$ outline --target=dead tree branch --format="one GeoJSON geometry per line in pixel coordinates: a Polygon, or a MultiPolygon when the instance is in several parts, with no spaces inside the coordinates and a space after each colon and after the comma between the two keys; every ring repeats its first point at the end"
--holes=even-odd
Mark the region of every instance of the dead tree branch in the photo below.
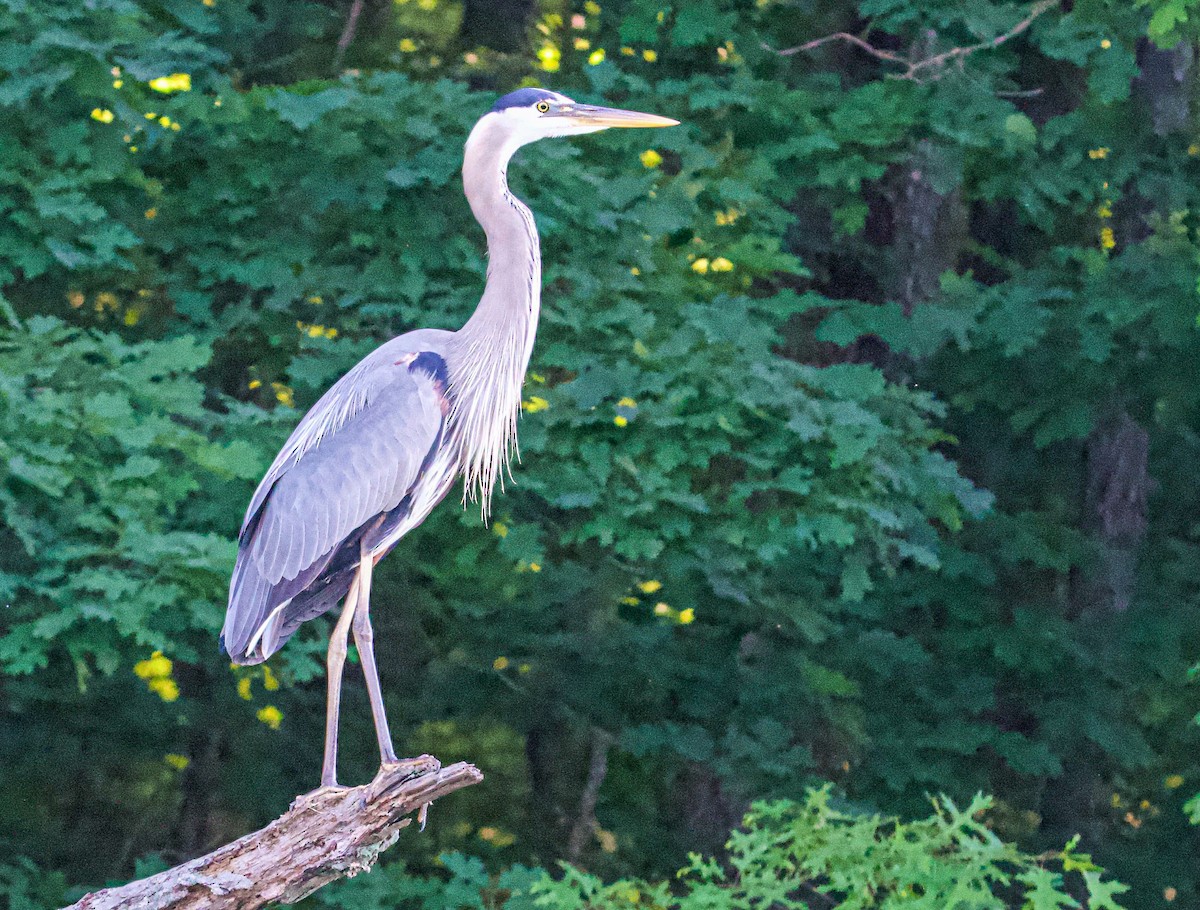
{"type": "Polygon", "coordinates": [[[1051,8],[1059,4],[1059,0],[1040,0],[1031,7],[1027,16],[1007,31],[991,39],[971,45],[955,47],[942,53],[916,59],[876,47],[861,37],[845,32],[834,33],[790,48],[776,50],[765,44],[764,48],[773,51],[781,56],[791,56],[798,53],[811,51],[827,43],[838,41],[850,43],[878,59],[905,67],[903,72],[889,74],[890,78],[921,81],[923,75],[935,79],[941,77],[940,69],[954,60],[961,64],[968,56],[982,50],[998,47],[1027,30],[1036,19],[1051,8]]]}
{"type": "Polygon", "coordinates": [[[595,832],[597,825],[595,811],[601,787],[606,776],[609,751],[615,741],[613,735],[601,729],[594,730],[588,776],[580,802],[579,813],[570,834],[568,844],[568,857],[573,863],[578,861],[588,840],[595,832]]]}
{"type": "Polygon", "coordinates": [[[364,0],[353,0],[344,29],[338,41],[334,61],[334,70],[340,70],[345,55],[356,35],[357,25],[364,6],[364,0]]]}
{"type": "Polygon", "coordinates": [[[473,765],[459,763],[443,769],[436,758],[422,755],[381,772],[371,784],[353,788],[316,792],[297,798],[286,813],[263,829],[247,835],[208,854],[142,880],[87,895],[67,910],[252,910],[274,903],[292,904],[334,880],[369,870],[380,854],[395,842],[401,829],[410,823],[409,815],[438,798],[482,780],[482,775],[473,765]]]}

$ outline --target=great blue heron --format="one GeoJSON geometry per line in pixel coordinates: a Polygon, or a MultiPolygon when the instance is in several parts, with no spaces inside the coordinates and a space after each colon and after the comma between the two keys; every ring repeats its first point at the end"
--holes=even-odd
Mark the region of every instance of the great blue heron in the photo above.
{"type": "Polygon", "coordinates": [[[374,655],[369,603],[373,566],[445,496],[459,475],[464,475],[464,499],[479,497],[485,517],[497,476],[514,449],[524,376],[534,341],[540,306],[540,249],[532,212],[508,190],[506,167],[517,148],[542,138],[578,135],[615,127],[666,127],[678,121],[654,115],[581,104],[548,90],[525,88],[502,97],[475,125],[464,147],[463,184],[472,212],[486,233],[489,257],[485,290],[473,315],[459,331],[420,329],[385,342],[335,383],[300,421],[255,492],[242,525],[221,644],[236,664],[258,664],[277,651],[303,622],[326,612],[344,597],[346,603],[330,638],[327,661],[328,694],[322,786],[335,786],[340,684],[351,628],[364,671],[383,767],[397,762],[385,714],[374,655]]]}

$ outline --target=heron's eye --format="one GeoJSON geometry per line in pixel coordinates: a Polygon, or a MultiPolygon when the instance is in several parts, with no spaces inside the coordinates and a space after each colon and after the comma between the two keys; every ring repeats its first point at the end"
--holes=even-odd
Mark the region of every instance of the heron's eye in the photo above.
{"type": "Polygon", "coordinates": [[[549,102],[543,100],[536,103],[535,107],[537,111],[541,113],[545,113],[549,111],[550,107],[549,102]]]}

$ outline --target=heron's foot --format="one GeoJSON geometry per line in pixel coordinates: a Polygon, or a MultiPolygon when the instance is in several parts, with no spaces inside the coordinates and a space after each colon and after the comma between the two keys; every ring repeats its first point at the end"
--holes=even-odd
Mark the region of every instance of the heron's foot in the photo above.
{"type": "Polygon", "coordinates": [[[294,799],[289,808],[292,810],[303,807],[310,807],[318,805],[338,795],[344,794],[351,788],[334,783],[332,784],[324,784],[313,790],[298,796],[294,799]]]}
{"type": "Polygon", "coordinates": [[[371,803],[390,788],[398,783],[419,775],[438,770],[441,764],[427,755],[419,758],[382,760],[379,770],[369,786],[363,800],[364,805],[371,803]]]}

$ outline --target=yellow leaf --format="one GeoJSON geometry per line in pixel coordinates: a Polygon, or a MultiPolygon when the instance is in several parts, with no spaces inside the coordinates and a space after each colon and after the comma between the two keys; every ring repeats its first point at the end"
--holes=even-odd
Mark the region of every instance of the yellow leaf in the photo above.
{"type": "Polygon", "coordinates": [[[605,57],[605,52],[603,48],[599,48],[591,53],[588,58],[588,63],[591,65],[597,65],[604,61],[605,57]]]}
{"type": "Polygon", "coordinates": [[[185,770],[190,765],[190,759],[186,756],[175,753],[171,753],[164,756],[164,761],[171,767],[179,771],[185,770]]]}
{"type": "Polygon", "coordinates": [[[689,607],[682,610],[678,616],[678,622],[685,625],[692,623],[695,619],[695,613],[694,609],[689,607]]]}
{"type": "Polygon", "coordinates": [[[660,590],[663,586],[661,582],[657,580],[647,580],[636,585],[637,588],[644,593],[649,594],[653,594],[660,590]]]}
{"type": "Polygon", "coordinates": [[[663,159],[661,155],[656,150],[648,149],[639,156],[642,163],[646,168],[657,168],[662,163],[663,159]]]}
{"type": "Polygon", "coordinates": [[[154,651],[149,659],[140,661],[133,666],[134,673],[142,679],[151,679],[169,676],[172,670],[172,661],[164,656],[161,651],[154,651]]]}
{"type": "Polygon", "coordinates": [[[554,45],[546,44],[539,50],[537,55],[541,68],[546,71],[551,72],[557,71],[560,67],[560,62],[561,54],[558,48],[554,45]]]}
{"type": "Polygon", "coordinates": [[[190,74],[184,73],[175,73],[168,76],[158,77],[149,81],[149,87],[155,91],[166,94],[177,92],[191,91],[191,81],[190,74]]]}
{"type": "Polygon", "coordinates": [[[507,657],[503,656],[499,656],[494,659],[492,666],[495,671],[504,671],[509,665],[509,661],[507,657]]]}
{"type": "Polygon", "coordinates": [[[273,730],[278,730],[281,724],[283,717],[282,711],[273,705],[266,705],[256,713],[257,719],[273,730]]]}
{"type": "Polygon", "coordinates": [[[251,686],[252,688],[252,682],[251,678],[247,676],[238,680],[237,685],[237,691],[240,698],[248,701],[252,699],[251,686]]]}
{"type": "Polygon", "coordinates": [[[148,685],[151,691],[155,692],[164,702],[172,702],[178,699],[180,693],[178,686],[174,680],[168,677],[160,677],[149,680],[148,685]]]}

